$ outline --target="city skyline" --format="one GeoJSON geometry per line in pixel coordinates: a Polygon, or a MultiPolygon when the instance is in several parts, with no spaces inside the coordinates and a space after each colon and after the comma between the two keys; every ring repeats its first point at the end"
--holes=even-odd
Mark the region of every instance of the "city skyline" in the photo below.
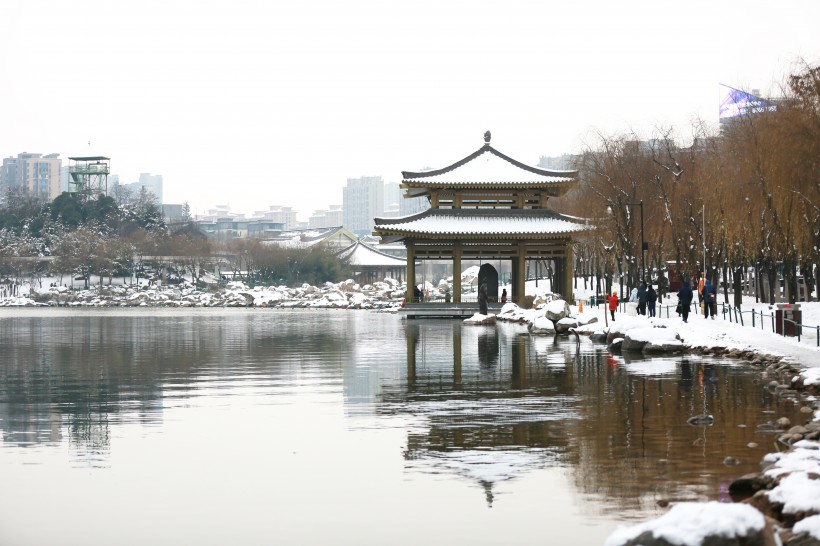
{"type": "Polygon", "coordinates": [[[223,204],[246,214],[275,205],[295,208],[303,222],[315,211],[341,202],[346,179],[377,176],[387,183],[401,182],[401,171],[443,167],[480,148],[484,131],[492,130],[494,148],[535,166],[539,157],[577,152],[596,135],[633,131],[646,138],[656,126],[674,125],[679,138],[686,140],[694,117],[717,127],[720,83],[771,96],[799,61],[818,62],[820,39],[812,27],[820,12],[820,4],[806,0],[777,6],[751,0],[740,8],[728,2],[696,1],[672,8],[641,0],[626,6],[591,0],[560,6],[525,1],[504,3],[425,2],[397,6],[374,1],[311,4],[240,2],[231,6],[209,1],[195,3],[150,1],[132,6],[90,0],[74,6],[51,0],[11,1],[0,21],[0,84],[5,89],[1,110],[0,153],[5,157],[26,151],[71,156],[102,155],[111,158],[111,172],[130,182],[144,172],[162,174],[166,203],[189,202],[194,213],[223,204]]]}

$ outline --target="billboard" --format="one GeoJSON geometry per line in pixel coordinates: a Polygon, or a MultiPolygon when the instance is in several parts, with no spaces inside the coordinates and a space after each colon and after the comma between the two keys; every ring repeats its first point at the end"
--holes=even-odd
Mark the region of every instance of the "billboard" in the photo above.
{"type": "Polygon", "coordinates": [[[769,101],[737,89],[727,86],[723,84],[719,84],[720,92],[720,99],[719,120],[723,120],[740,116],[756,114],[766,112],[775,112],[776,106],[769,101]]]}

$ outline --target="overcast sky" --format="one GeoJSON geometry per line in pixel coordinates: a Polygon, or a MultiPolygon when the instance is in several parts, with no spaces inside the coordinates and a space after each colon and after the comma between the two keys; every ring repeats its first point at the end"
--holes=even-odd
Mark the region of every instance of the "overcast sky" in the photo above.
{"type": "Polygon", "coordinates": [[[135,182],[141,172],[164,175],[165,203],[189,202],[198,213],[221,203],[246,214],[273,205],[294,206],[305,220],[314,209],[341,203],[346,178],[381,175],[386,182],[401,180],[401,171],[448,165],[481,147],[485,130],[492,130],[494,148],[525,163],[536,165],[540,156],[577,152],[596,130],[607,134],[632,130],[647,135],[655,125],[674,125],[685,137],[694,117],[717,124],[719,83],[773,94],[800,58],[815,64],[820,56],[820,2],[814,0],[755,1],[690,0],[686,2],[586,0],[546,1],[232,0],[141,0],[133,3],[105,0],[4,0],[0,19],[0,155],[5,158],[23,152],[60,153],[62,157],[105,154],[122,182],[135,182]]]}

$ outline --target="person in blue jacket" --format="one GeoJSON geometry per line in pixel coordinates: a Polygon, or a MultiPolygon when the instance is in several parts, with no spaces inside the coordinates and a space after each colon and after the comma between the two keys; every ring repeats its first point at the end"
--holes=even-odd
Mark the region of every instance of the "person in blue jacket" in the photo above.
{"type": "Polygon", "coordinates": [[[681,308],[681,314],[684,323],[688,322],[688,317],[693,297],[693,292],[687,279],[679,291],[678,296],[681,308]]]}
{"type": "Polygon", "coordinates": [[[705,282],[702,295],[704,306],[704,318],[709,318],[710,315],[714,321],[716,313],[716,289],[707,278],[705,282]]]}
{"type": "Polygon", "coordinates": [[[648,294],[646,282],[642,282],[639,287],[637,292],[638,304],[638,314],[642,315],[646,315],[646,309],[648,298],[648,294]]]}

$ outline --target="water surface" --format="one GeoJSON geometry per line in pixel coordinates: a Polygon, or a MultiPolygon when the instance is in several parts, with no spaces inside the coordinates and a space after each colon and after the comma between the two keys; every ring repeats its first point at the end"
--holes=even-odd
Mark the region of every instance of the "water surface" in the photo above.
{"type": "Polygon", "coordinates": [[[428,545],[570,543],[599,545],[616,526],[663,513],[657,501],[728,500],[727,487],[735,477],[758,469],[761,456],[774,449],[774,437],[758,432],[757,425],[784,415],[799,421],[794,404],[772,396],[758,383],[755,371],[728,360],[698,357],[641,359],[610,356],[602,345],[527,336],[524,326],[471,327],[447,320],[404,321],[394,315],[367,312],[198,309],[137,310],[0,309],[0,475],[0,545],[422,544],[428,545]],[[712,427],[691,427],[685,420],[703,411],[716,416],[712,427]],[[740,465],[724,465],[727,455],[739,459],[740,465]]]}

